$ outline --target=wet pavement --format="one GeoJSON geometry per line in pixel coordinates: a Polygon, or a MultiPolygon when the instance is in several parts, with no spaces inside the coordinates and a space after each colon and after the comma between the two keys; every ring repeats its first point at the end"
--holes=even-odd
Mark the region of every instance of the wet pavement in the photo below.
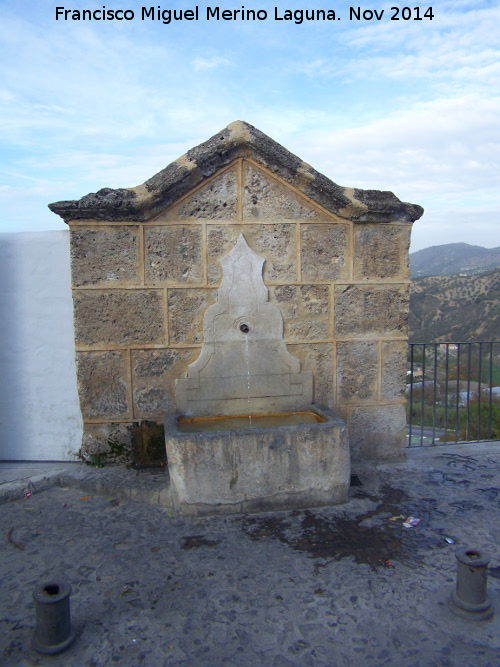
{"type": "Polygon", "coordinates": [[[78,464],[0,464],[1,537],[0,546],[0,665],[96,666],[118,664],[127,666],[200,665],[366,665],[496,667],[500,664],[500,443],[411,449],[406,464],[353,466],[362,486],[351,486],[349,504],[330,508],[203,518],[175,518],[170,507],[161,505],[168,474],[137,473],[121,468],[92,469],[78,464]],[[72,647],[58,656],[44,657],[30,648],[35,622],[34,587],[57,576],[62,576],[72,585],[71,618],[78,635],[72,647]],[[490,554],[488,593],[497,614],[489,621],[468,620],[454,615],[447,605],[456,580],[455,548],[468,547],[490,554]],[[421,519],[418,525],[405,529],[403,522],[409,515],[421,519]]]}

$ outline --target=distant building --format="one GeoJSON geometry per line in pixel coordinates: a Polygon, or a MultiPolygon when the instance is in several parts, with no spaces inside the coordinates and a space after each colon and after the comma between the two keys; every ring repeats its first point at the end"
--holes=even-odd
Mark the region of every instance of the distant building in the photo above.
{"type": "MultiPolygon", "coordinates": [[[[423,379],[423,372],[421,368],[414,368],[413,373],[413,381],[415,382],[422,381],[423,379]]],[[[410,381],[412,373],[411,370],[407,370],[407,377],[410,381]]]]}
{"type": "Polygon", "coordinates": [[[450,353],[458,353],[459,347],[457,344],[443,343],[444,344],[440,344],[440,349],[444,351],[445,353],[447,349],[450,353]]]}

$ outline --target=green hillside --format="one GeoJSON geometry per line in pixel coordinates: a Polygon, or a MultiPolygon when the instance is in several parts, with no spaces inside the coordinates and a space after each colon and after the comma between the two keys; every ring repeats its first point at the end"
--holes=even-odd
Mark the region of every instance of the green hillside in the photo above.
{"type": "Polygon", "coordinates": [[[500,340],[500,268],[489,272],[468,276],[431,276],[413,279],[411,287],[409,328],[410,332],[410,342],[429,342],[491,340],[500,340]]]}

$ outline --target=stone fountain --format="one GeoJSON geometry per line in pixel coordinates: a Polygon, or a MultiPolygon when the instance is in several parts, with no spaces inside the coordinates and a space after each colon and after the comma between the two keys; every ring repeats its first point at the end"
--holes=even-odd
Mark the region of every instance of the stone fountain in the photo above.
{"type": "MultiPolygon", "coordinates": [[[[379,462],[404,460],[406,439],[405,387],[410,276],[408,258],[411,225],[423,212],[420,206],[400,201],[393,193],[339,186],[256,128],[238,120],[134,188],[102,189],[74,201],[60,201],[49,206],[69,224],[79,400],[84,426],[81,456],[91,462],[113,462],[139,450],[147,463],[167,454],[176,507],[180,512],[227,511],[333,503],[345,500],[350,460],[379,462]],[[264,414],[273,414],[273,426],[261,423],[264,414]]],[[[164,498],[171,493],[166,474],[164,498]]]]}
{"type": "Polygon", "coordinates": [[[165,419],[166,448],[175,509],[181,513],[207,513],[289,508],[341,503],[346,501],[350,478],[350,462],[347,428],[344,422],[327,408],[313,405],[313,377],[311,372],[300,372],[300,361],[288,352],[283,336],[283,318],[279,308],[268,301],[268,291],[262,277],[264,260],[247,245],[244,235],[240,234],[235,246],[221,261],[223,276],[218,292],[218,302],[207,310],[204,317],[204,341],[199,358],[188,367],[187,378],[176,380],[177,407],[183,416],[168,414],[165,419]]]}

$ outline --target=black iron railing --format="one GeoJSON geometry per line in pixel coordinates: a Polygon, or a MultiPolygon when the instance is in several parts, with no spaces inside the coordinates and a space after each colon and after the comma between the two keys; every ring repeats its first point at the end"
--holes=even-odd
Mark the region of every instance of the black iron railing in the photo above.
{"type": "Polygon", "coordinates": [[[408,428],[407,443],[409,447],[418,446],[500,439],[500,342],[483,341],[478,342],[415,343],[409,344],[407,378],[407,420],[408,428]]]}

